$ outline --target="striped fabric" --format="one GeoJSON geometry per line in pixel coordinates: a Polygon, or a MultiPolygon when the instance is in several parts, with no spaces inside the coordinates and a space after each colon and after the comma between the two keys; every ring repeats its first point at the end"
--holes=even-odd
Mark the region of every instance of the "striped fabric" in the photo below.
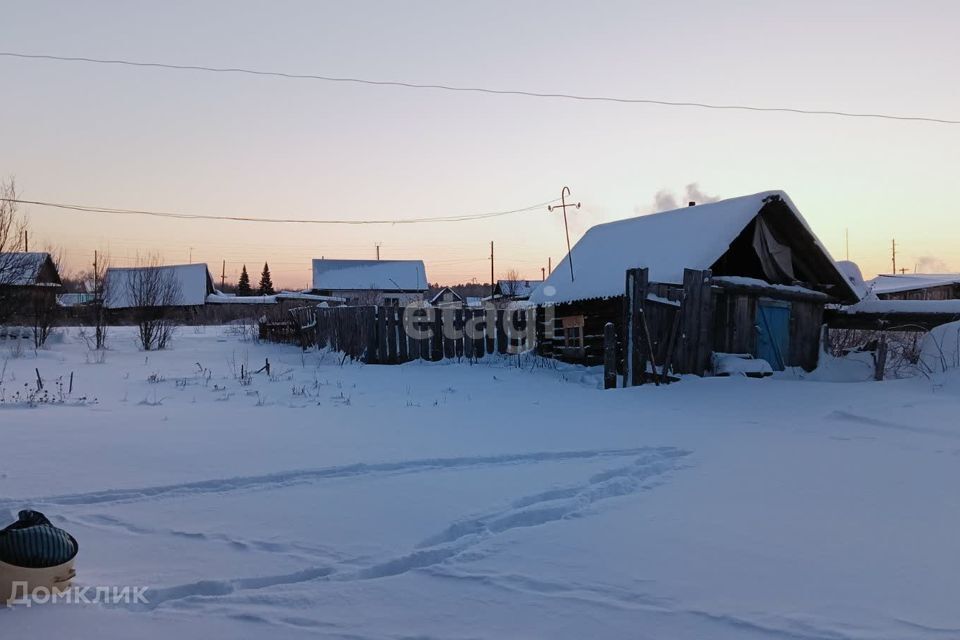
{"type": "Polygon", "coordinates": [[[19,521],[0,531],[0,561],[20,567],[29,568],[45,568],[60,565],[72,559],[77,553],[76,541],[66,532],[54,526],[42,513],[26,510],[19,513],[19,521]]]}

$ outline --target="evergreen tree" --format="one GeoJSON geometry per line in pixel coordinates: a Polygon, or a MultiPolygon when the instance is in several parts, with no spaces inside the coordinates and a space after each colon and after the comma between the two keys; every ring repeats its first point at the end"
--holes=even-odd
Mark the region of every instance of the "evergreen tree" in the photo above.
{"type": "Polygon", "coordinates": [[[236,292],[238,296],[248,296],[252,295],[252,290],[251,290],[249,277],[245,265],[243,265],[241,274],[239,278],[236,292]]]}
{"type": "Polygon", "coordinates": [[[272,295],[275,293],[268,264],[265,262],[261,277],[258,291],[258,295],[272,295]]]}

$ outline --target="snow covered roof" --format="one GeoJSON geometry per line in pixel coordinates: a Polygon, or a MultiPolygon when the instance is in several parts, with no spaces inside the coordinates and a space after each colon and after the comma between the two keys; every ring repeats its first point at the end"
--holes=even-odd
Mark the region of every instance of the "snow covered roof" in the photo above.
{"type": "Polygon", "coordinates": [[[24,286],[47,285],[57,286],[61,284],[55,265],[49,253],[45,252],[6,252],[0,254],[0,275],[4,285],[13,286],[24,286]],[[46,281],[40,281],[44,268],[48,263],[51,270],[51,277],[46,281]]]}
{"type": "Polygon", "coordinates": [[[105,279],[106,289],[104,307],[112,309],[129,308],[135,306],[130,288],[136,274],[154,271],[160,272],[164,278],[170,277],[179,288],[179,295],[168,306],[197,306],[205,304],[208,295],[214,292],[213,281],[206,264],[200,262],[195,264],[134,267],[108,267],[105,279]]]}
{"type": "Polygon", "coordinates": [[[889,294],[949,285],[960,285],[960,274],[912,274],[880,275],[867,283],[873,294],[889,294]]]}
{"type": "Polygon", "coordinates": [[[497,280],[496,291],[499,295],[521,298],[529,297],[536,288],[542,284],[543,280],[497,280]]]}
{"type": "Polygon", "coordinates": [[[370,290],[393,291],[427,291],[428,285],[423,260],[361,260],[313,259],[313,290],[370,290]]]}
{"type": "MultiPolygon", "coordinates": [[[[745,196],[597,225],[588,230],[571,251],[575,280],[571,282],[569,263],[571,256],[565,257],[543,284],[531,294],[530,301],[538,305],[623,295],[625,271],[630,268],[648,267],[650,281],[681,284],[685,268],[703,270],[710,269],[727,251],[731,244],[770,200],[780,199],[787,207],[776,212],[786,211],[807,230],[833,279],[848,286],[848,281],[809,227],[787,194],[781,191],[769,191],[745,196]]],[[[852,289],[846,294],[852,299],[856,294],[852,289]]]]}

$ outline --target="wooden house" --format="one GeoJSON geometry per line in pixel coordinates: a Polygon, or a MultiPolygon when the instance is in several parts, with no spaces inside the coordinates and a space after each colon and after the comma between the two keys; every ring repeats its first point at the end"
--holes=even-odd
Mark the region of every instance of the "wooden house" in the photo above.
{"type": "Polygon", "coordinates": [[[798,365],[808,370],[816,367],[824,308],[827,303],[855,303],[860,297],[784,192],[772,191],[608,223],[591,228],[529,300],[538,306],[538,319],[543,323],[540,352],[568,361],[599,364],[603,361],[603,328],[609,321],[616,327],[620,370],[628,366],[625,354],[636,346],[629,329],[640,310],[650,336],[650,348],[657,363],[671,362],[674,373],[709,373],[713,353],[745,354],[766,360],[775,370],[798,365]],[[648,281],[627,283],[627,270],[643,269],[648,281]],[[629,286],[642,293],[636,310],[625,293],[629,286]],[[572,257],[574,278],[569,271],[572,257]]]}
{"type": "Polygon", "coordinates": [[[0,252],[0,323],[15,319],[22,320],[28,316],[33,315],[39,310],[56,306],[56,296],[62,289],[61,278],[56,265],[49,253],[43,252],[0,252]]]}
{"type": "Polygon", "coordinates": [[[960,274],[882,274],[867,283],[868,290],[880,300],[953,300],[960,299],[960,274]]]}
{"type": "Polygon", "coordinates": [[[403,306],[424,301],[429,288],[423,260],[368,260],[314,259],[312,293],[320,295],[345,298],[348,305],[380,305],[403,306]]]}

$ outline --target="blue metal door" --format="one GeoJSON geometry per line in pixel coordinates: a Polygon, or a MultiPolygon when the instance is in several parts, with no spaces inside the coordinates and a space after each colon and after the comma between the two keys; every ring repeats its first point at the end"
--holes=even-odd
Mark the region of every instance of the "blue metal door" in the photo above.
{"type": "Polygon", "coordinates": [[[784,370],[790,347],[790,316],[791,312],[789,303],[770,301],[759,301],[757,309],[757,357],[766,360],[774,370],[784,370]]]}

